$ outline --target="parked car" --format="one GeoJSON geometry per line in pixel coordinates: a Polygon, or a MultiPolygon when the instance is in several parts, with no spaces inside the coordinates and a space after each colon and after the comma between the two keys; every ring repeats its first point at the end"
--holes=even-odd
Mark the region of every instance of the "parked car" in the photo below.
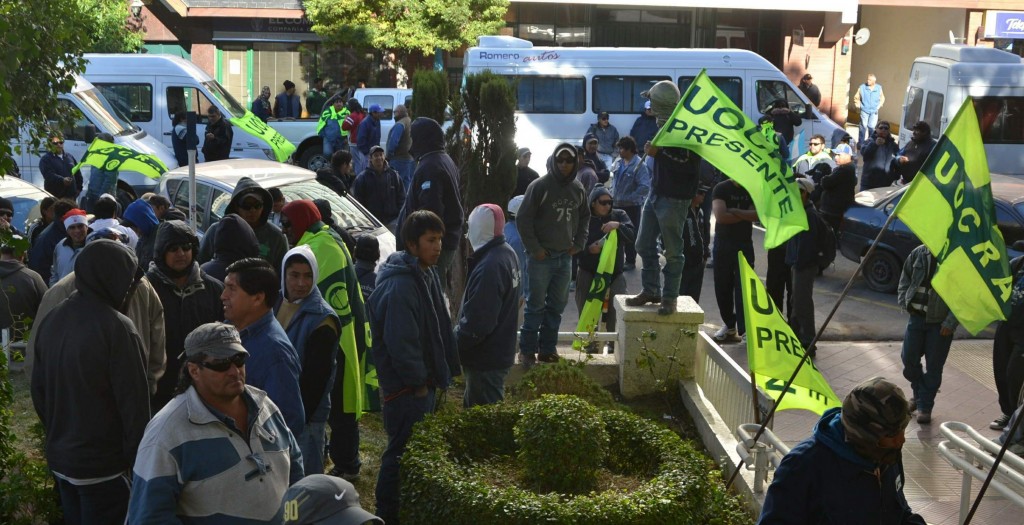
{"type": "MultiPolygon", "coordinates": [[[[858,264],[909,186],[865,190],[856,195],[854,204],[846,213],[838,235],[838,249],[848,259],[858,264]]],[[[894,293],[897,289],[903,263],[912,250],[922,243],[901,220],[897,218],[881,238],[878,246],[864,265],[863,274],[870,289],[881,292],[894,293]]],[[[991,178],[997,225],[1004,238],[1010,259],[1024,254],[1013,247],[1014,242],[1024,240],[1024,182],[1015,177],[993,174],[991,178]]]]}
{"type": "MultiPolygon", "coordinates": [[[[196,164],[196,212],[197,228],[201,234],[224,216],[233,191],[241,178],[248,177],[265,188],[279,187],[288,201],[300,199],[325,199],[331,203],[334,220],[354,235],[370,233],[378,239],[382,261],[396,249],[396,238],[385,226],[350,195],[342,196],[316,181],[314,172],[292,165],[267,160],[251,159],[230,159],[196,164]]],[[[183,167],[168,172],[161,180],[160,193],[167,196],[175,206],[189,210],[189,182],[188,167],[183,167]]]]}
{"type": "Polygon", "coordinates": [[[40,217],[39,204],[42,199],[51,195],[40,187],[11,175],[0,178],[0,196],[12,201],[14,215],[11,221],[12,226],[25,234],[29,224],[40,217]]]}

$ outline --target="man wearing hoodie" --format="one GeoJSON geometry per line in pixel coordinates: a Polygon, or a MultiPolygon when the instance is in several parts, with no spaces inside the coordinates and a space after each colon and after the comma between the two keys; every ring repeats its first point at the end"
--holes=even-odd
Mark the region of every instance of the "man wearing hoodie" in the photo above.
{"type": "Polygon", "coordinates": [[[391,254],[380,270],[376,289],[368,305],[368,309],[374,342],[373,355],[377,370],[383,409],[384,428],[388,436],[388,444],[382,455],[376,490],[376,513],[390,525],[399,524],[399,463],[414,425],[434,410],[435,391],[448,389],[452,376],[459,374],[458,357],[451,322],[436,267],[441,256],[445,225],[438,216],[427,210],[412,212],[402,225],[403,250],[391,254]]]}
{"type": "Polygon", "coordinates": [[[813,435],[793,448],[783,459],[767,492],[758,525],[839,523],[860,524],[925,525],[924,519],[912,511],[904,495],[905,478],[901,451],[910,417],[910,406],[901,389],[883,378],[877,377],[857,385],[846,398],[841,408],[833,408],[825,412],[814,428],[813,435]]]}
{"type": "Polygon", "coordinates": [[[6,310],[0,310],[0,328],[9,328],[15,323],[35,318],[43,297],[47,290],[47,285],[38,274],[23,264],[24,253],[13,245],[5,242],[0,248],[0,281],[6,300],[2,302],[6,310]]]}
{"type": "Polygon", "coordinates": [[[47,434],[45,455],[61,496],[64,518],[69,523],[122,523],[126,518],[132,466],[150,414],[149,399],[142,343],[132,321],[122,313],[133,287],[138,264],[130,249],[115,241],[100,239],[85,247],[75,266],[77,292],[44,317],[36,327],[39,333],[31,384],[32,402],[47,434]]]}
{"type": "MultiPolygon", "coordinates": [[[[418,163],[402,210],[399,216],[398,225],[403,225],[406,218],[414,212],[422,210],[431,211],[443,220],[445,228],[445,234],[442,240],[442,252],[438,268],[443,282],[447,282],[447,277],[462,235],[464,218],[459,186],[459,171],[452,159],[445,151],[442,127],[434,120],[424,117],[418,117],[411,125],[412,146],[410,152],[418,163]]],[[[398,244],[403,247],[406,241],[399,236],[398,244]]]]}
{"type": "Polygon", "coordinates": [[[153,250],[156,229],[159,224],[159,220],[153,207],[146,201],[140,198],[130,204],[126,209],[121,224],[132,229],[138,241],[134,245],[134,249],[139,261],[140,267],[145,271],[153,257],[153,250]]]}
{"type": "MultiPolygon", "coordinates": [[[[184,342],[187,335],[201,325],[223,319],[223,308],[220,299],[224,284],[203,271],[195,261],[194,257],[198,247],[198,239],[191,227],[183,221],[170,220],[163,223],[157,229],[155,244],[155,256],[146,274],[163,307],[164,338],[166,351],[166,373],[159,379],[152,403],[153,412],[158,411],[173,398],[182,362],[180,356],[184,350],[184,342]]],[[[254,246],[256,240],[251,234],[254,246]]]]}
{"type": "Polygon", "coordinates": [[[496,204],[482,204],[472,211],[468,220],[469,240],[474,252],[469,261],[469,269],[459,322],[455,329],[460,359],[465,372],[466,386],[464,396],[464,407],[501,402],[504,397],[504,381],[515,360],[515,335],[517,326],[521,281],[517,255],[504,239],[504,211],[496,204]]]}
{"type": "Polygon", "coordinates": [[[295,246],[308,246],[314,255],[318,269],[317,286],[340,320],[340,351],[338,355],[337,372],[334,381],[328,422],[332,431],[329,454],[335,466],[331,474],[351,480],[357,477],[360,469],[358,421],[365,407],[364,392],[369,327],[362,295],[350,254],[344,242],[324,223],[317,207],[310,200],[295,200],[287,204],[282,211],[282,223],[289,238],[295,246]]]}
{"type": "Polygon", "coordinates": [[[214,255],[212,259],[202,264],[201,270],[216,280],[222,282],[226,278],[228,266],[241,259],[259,256],[259,243],[254,232],[247,222],[236,214],[229,214],[217,222],[218,227],[214,233],[213,246],[214,255]]]}
{"type": "Polygon", "coordinates": [[[89,230],[85,211],[75,207],[61,217],[68,235],[56,245],[53,256],[53,263],[50,273],[49,285],[53,286],[62,278],[73,271],[75,261],[84,246],[89,230]]]}
{"type": "Polygon", "coordinates": [[[305,430],[295,438],[302,452],[304,471],[308,474],[321,474],[324,470],[323,460],[326,425],[330,409],[330,399],[336,367],[336,357],[339,347],[340,319],[323,297],[316,285],[319,277],[318,265],[310,246],[302,245],[287,251],[281,272],[281,296],[275,307],[275,315],[298,354],[300,365],[299,385],[306,414],[305,430]]]}
{"type": "MultiPolygon", "coordinates": [[[[259,256],[268,261],[275,270],[279,267],[288,248],[288,243],[280,228],[268,221],[273,205],[273,198],[267,190],[248,177],[243,177],[238,182],[224,214],[236,213],[250,225],[259,242],[259,256]]],[[[219,226],[216,222],[208,229],[201,245],[198,259],[200,263],[210,260],[214,256],[212,240],[216,237],[215,233],[219,226]]]]}
{"type": "Polygon", "coordinates": [[[68,234],[61,218],[67,213],[76,207],[74,201],[67,199],[58,199],[52,206],[54,220],[47,225],[33,242],[29,254],[28,266],[42,277],[47,284],[50,280],[54,251],[57,245],[68,234]]]}
{"type": "Polygon", "coordinates": [[[362,173],[357,176],[351,190],[354,197],[391,231],[396,231],[398,216],[406,197],[405,190],[400,174],[390,166],[385,158],[385,150],[378,145],[370,147],[369,156],[369,165],[362,173]]]}
{"type": "Polygon", "coordinates": [[[590,212],[583,186],[576,179],[576,173],[580,160],[577,149],[570,144],[562,143],[554,150],[553,163],[548,173],[528,186],[517,216],[517,228],[529,256],[527,264],[526,304],[519,342],[522,363],[529,366],[538,359],[544,362],[558,362],[556,343],[562,314],[568,299],[572,257],[583,250],[587,237],[590,212]]]}
{"type": "MultiPolygon", "coordinates": [[[[605,288],[610,294],[607,301],[610,305],[614,303],[614,295],[626,294],[626,282],[623,274],[625,263],[625,248],[635,242],[635,232],[633,224],[624,210],[613,208],[611,193],[602,185],[597,185],[589,195],[590,216],[586,246],[579,256],[579,266],[575,299],[578,311],[582,312],[583,306],[589,297],[591,285],[598,272],[598,267],[603,247],[608,235],[612,231],[617,231],[617,247],[614,266],[605,288]]],[[[614,331],[616,320],[614,306],[610,306],[605,317],[607,331],[614,331]]]]}

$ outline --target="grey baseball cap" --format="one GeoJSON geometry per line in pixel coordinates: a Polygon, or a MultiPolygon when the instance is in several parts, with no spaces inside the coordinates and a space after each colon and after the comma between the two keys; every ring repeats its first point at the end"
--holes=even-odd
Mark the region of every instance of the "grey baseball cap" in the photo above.
{"type": "Polygon", "coordinates": [[[214,322],[201,325],[188,334],[184,342],[184,356],[189,358],[200,354],[204,354],[215,359],[227,359],[239,353],[249,354],[242,344],[238,331],[231,325],[219,322],[214,322]]]}
{"type": "Polygon", "coordinates": [[[282,503],[282,510],[285,525],[362,525],[366,523],[385,524],[382,519],[361,508],[359,501],[359,494],[351,483],[341,478],[320,474],[315,474],[306,477],[297,482],[287,490],[282,503]]]}

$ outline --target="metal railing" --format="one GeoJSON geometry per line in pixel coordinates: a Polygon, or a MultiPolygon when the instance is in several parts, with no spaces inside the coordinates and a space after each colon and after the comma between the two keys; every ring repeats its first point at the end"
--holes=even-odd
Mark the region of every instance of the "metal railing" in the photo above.
{"type": "MultiPolygon", "coordinates": [[[[962,473],[960,511],[958,523],[963,524],[972,504],[971,492],[972,478],[985,480],[1002,446],[979,433],[972,427],[962,422],[944,422],[939,428],[946,439],[939,443],[938,448],[940,453],[951,465],[962,473]],[[970,439],[965,439],[961,434],[965,435],[970,439]]],[[[1019,506],[1024,507],[1024,459],[1007,451],[1001,461],[989,487],[1019,506]]]]}
{"type": "MultiPolygon", "coordinates": [[[[704,332],[699,332],[696,348],[694,379],[703,392],[705,397],[710,401],[728,428],[735,429],[746,423],[761,421],[775,401],[758,389],[758,400],[759,414],[755,417],[752,399],[751,379],[747,372],[742,369],[704,332]]],[[[768,428],[773,428],[770,421],[768,428]]]]}
{"type": "Polygon", "coordinates": [[[778,468],[784,456],[789,453],[790,447],[783,442],[770,430],[766,429],[757,442],[752,439],[761,425],[748,422],[737,427],[736,434],[739,440],[736,447],[736,451],[745,464],[747,470],[754,472],[754,485],[753,489],[755,493],[762,493],[770,471],[778,468]]]}

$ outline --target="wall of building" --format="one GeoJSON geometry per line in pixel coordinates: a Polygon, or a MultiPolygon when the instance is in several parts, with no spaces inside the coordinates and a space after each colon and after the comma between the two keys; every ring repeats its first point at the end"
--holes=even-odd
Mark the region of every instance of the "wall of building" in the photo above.
{"type": "Polygon", "coordinates": [[[854,93],[865,80],[868,73],[875,73],[878,83],[883,86],[886,101],[879,115],[879,120],[888,120],[896,126],[899,121],[912,63],[916,57],[928,55],[932,44],[949,42],[949,30],[957,37],[963,37],[967,23],[967,10],[926,7],[890,7],[861,5],[860,27],[870,29],[871,37],[864,46],[852,44],[852,61],[849,97],[850,119],[859,122],[859,116],[852,106],[854,93]]]}
{"type": "Polygon", "coordinates": [[[834,37],[830,39],[825,28],[826,15],[821,13],[803,12],[789,12],[783,17],[781,31],[784,36],[782,45],[784,46],[782,70],[794,84],[799,84],[804,74],[810,73],[823,98],[818,109],[838,123],[842,124],[846,122],[850,78],[851,54],[841,54],[841,39],[834,37]],[[793,38],[793,30],[802,30],[804,35],[802,44],[793,38]]]}

